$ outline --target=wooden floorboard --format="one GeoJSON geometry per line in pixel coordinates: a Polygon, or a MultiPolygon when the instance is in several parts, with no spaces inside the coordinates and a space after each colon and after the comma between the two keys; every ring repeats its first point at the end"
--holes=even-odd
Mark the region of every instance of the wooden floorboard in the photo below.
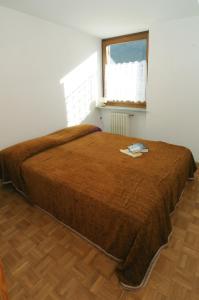
{"type": "Polygon", "coordinates": [[[10,298],[12,300],[23,300],[27,299],[40,300],[58,300],[62,299],[79,300],[177,300],[199,300],[199,174],[198,172],[195,181],[188,182],[182,197],[172,217],[173,231],[168,247],[162,250],[150,276],[147,285],[136,292],[126,291],[120,286],[114,271],[117,263],[111,259],[38,208],[30,206],[11,186],[0,186],[0,256],[4,266],[10,298]]]}

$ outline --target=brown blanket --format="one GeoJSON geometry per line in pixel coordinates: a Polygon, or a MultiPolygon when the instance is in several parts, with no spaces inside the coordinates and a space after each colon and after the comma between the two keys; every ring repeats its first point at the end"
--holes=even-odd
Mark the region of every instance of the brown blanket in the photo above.
{"type": "Polygon", "coordinates": [[[83,125],[79,126],[76,126],[60,130],[48,135],[30,140],[26,142],[23,142],[5,149],[7,150],[0,151],[0,178],[3,182],[12,181],[16,188],[24,192],[25,187],[23,184],[23,178],[21,175],[21,167],[23,162],[34,155],[46,150],[60,145],[71,141],[93,132],[101,130],[97,127],[89,125],[83,125]]]}
{"type": "Polygon", "coordinates": [[[146,141],[100,132],[98,128],[90,125],[83,125],[66,129],[48,136],[16,145],[0,152],[1,170],[2,176],[5,181],[11,180],[17,188],[26,193],[29,199],[86,237],[112,255],[122,260],[117,269],[118,276],[123,283],[136,287],[141,284],[152,259],[160,247],[166,243],[171,229],[170,214],[180,197],[187,178],[192,177],[196,168],[191,152],[186,148],[161,142],[146,141]],[[129,144],[142,141],[149,147],[149,152],[136,159],[120,153],[119,149],[126,148],[129,144]]]}

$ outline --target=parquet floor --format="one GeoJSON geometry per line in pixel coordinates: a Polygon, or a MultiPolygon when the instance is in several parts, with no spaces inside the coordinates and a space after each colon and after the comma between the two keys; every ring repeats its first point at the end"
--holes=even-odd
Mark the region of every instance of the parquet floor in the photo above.
{"type": "Polygon", "coordinates": [[[182,198],[172,218],[173,222],[173,233],[167,248],[163,249],[151,274],[149,281],[145,287],[135,292],[124,291],[119,284],[114,272],[116,263],[87,242],[76,235],[52,218],[37,208],[27,204],[21,196],[8,186],[0,187],[0,256],[4,265],[10,299],[15,300],[31,299],[36,300],[57,300],[62,299],[81,300],[199,300],[199,172],[194,182],[188,182],[182,198]]]}

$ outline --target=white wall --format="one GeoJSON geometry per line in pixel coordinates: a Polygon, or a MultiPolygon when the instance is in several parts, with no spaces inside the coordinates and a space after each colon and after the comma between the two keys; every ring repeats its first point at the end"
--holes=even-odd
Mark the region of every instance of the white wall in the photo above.
{"type": "MultiPolygon", "coordinates": [[[[192,151],[197,161],[199,161],[199,17],[191,17],[193,18],[180,19],[173,21],[159,23],[149,28],[149,68],[147,94],[147,113],[133,112],[134,116],[131,121],[131,136],[157,140],[161,140],[189,147],[192,151]]],[[[102,115],[105,130],[110,130],[110,112],[103,111],[102,115]]]]}
{"type": "Polygon", "coordinates": [[[158,139],[167,141],[172,143],[179,144],[189,147],[193,152],[196,160],[199,161],[199,17],[191,17],[193,18],[181,19],[164,23],[160,23],[150,28],[149,63],[149,75],[147,99],[148,101],[148,111],[146,121],[147,133],[147,137],[151,139],[158,139]]]}
{"type": "MultiPolygon", "coordinates": [[[[75,69],[96,52],[97,61],[96,66],[97,84],[95,94],[96,98],[100,87],[100,55],[101,43],[99,39],[72,29],[56,25],[28,15],[12,10],[6,8],[0,7],[0,148],[4,148],[17,142],[48,133],[66,126],[66,110],[64,90],[68,86],[60,83],[60,80],[75,69]]],[[[81,119],[81,122],[85,121],[93,123],[96,123],[98,119],[95,110],[95,99],[92,99],[88,115],[85,115],[85,120],[81,119]]]]}
{"type": "MultiPolygon", "coordinates": [[[[0,7],[0,149],[23,140],[50,132],[66,126],[67,116],[65,100],[67,86],[66,82],[60,85],[60,80],[67,77],[72,73],[74,79],[75,70],[79,72],[79,67],[96,52],[97,58],[97,93],[100,89],[101,82],[100,77],[100,40],[96,38],[69,28],[59,26],[16,11],[0,7]]],[[[134,112],[134,116],[131,120],[131,135],[139,137],[166,141],[187,146],[192,150],[197,161],[199,161],[199,146],[198,139],[199,117],[199,77],[198,73],[199,67],[199,17],[190,18],[158,23],[150,28],[149,63],[149,74],[147,94],[147,113],[134,112]]],[[[93,98],[87,115],[81,121],[99,124],[99,117],[95,109],[95,99],[93,98]]],[[[104,130],[110,130],[110,112],[102,112],[104,130]]],[[[95,92],[95,98],[99,97],[95,92]]]]}

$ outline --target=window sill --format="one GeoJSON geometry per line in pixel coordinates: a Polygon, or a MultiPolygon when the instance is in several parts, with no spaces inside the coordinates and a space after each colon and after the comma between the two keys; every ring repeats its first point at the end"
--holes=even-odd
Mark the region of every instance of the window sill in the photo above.
{"type": "Polygon", "coordinates": [[[145,113],[147,112],[146,108],[138,108],[134,107],[120,106],[119,106],[104,105],[100,106],[97,106],[98,109],[103,110],[108,110],[122,112],[130,113],[131,112],[141,112],[145,113]]]}

